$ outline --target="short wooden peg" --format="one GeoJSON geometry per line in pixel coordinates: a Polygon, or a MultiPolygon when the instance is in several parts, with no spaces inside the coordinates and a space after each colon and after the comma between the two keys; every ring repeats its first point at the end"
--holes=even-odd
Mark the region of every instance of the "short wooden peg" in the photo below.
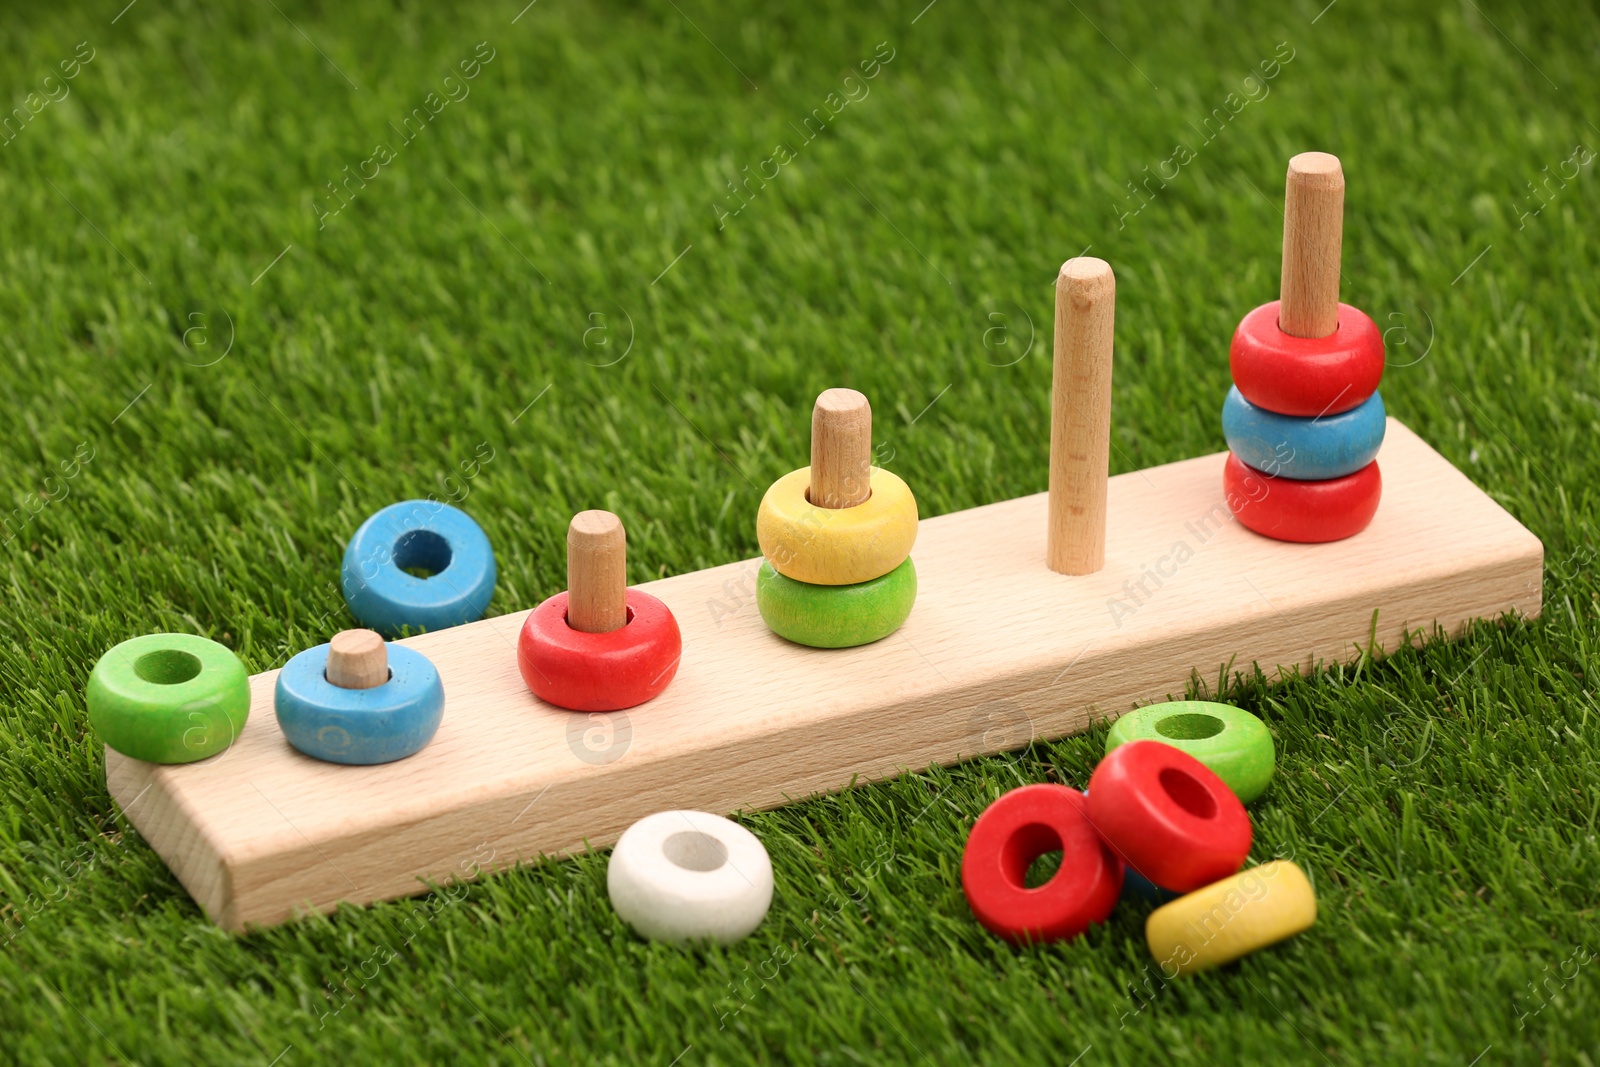
{"type": "Polygon", "coordinates": [[[1291,157],[1287,174],[1279,318],[1279,328],[1290,336],[1312,339],[1330,336],[1337,331],[1345,183],[1339,158],[1324,152],[1308,152],[1291,157]]]}
{"type": "Polygon", "coordinates": [[[836,509],[858,506],[871,497],[870,468],[872,447],[871,407],[866,396],[853,389],[831,388],[819,394],[814,407],[812,425],[809,500],[814,506],[836,509]]]}
{"type": "Polygon", "coordinates": [[[330,640],[325,670],[327,682],[344,689],[368,689],[380,686],[389,680],[390,674],[386,644],[380,635],[369,629],[350,629],[337,634],[330,640]]]}
{"type": "Polygon", "coordinates": [[[1072,575],[1095,573],[1104,566],[1115,293],[1115,277],[1109,264],[1099,258],[1081,257],[1067,261],[1061,268],[1056,289],[1047,562],[1051,570],[1072,575]]]}
{"type": "Polygon", "coordinates": [[[615,514],[601,510],[588,510],[578,514],[571,520],[567,538],[568,560],[568,589],[567,622],[573,629],[589,633],[609,633],[627,624],[626,535],[622,522],[615,514]]]}

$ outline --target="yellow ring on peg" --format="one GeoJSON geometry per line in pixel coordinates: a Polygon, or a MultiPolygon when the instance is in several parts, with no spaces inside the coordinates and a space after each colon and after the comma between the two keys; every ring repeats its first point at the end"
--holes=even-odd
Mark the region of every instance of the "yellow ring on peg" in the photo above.
{"type": "Polygon", "coordinates": [[[763,554],[780,574],[800,582],[819,585],[850,585],[870,581],[894,570],[909,557],[916,535],[918,517],[916,501],[907,485],[895,474],[876,467],[870,468],[871,497],[860,505],[837,509],[818,507],[809,502],[810,468],[804,467],[776,480],[763,497],[757,516],[757,536],[763,554]]]}
{"type": "Polygon", "coordinates": [[[1305,874],[1291,861],[1274,861],[1246,870],[1188,894],[1155,910],[1146,921],[1146,942],[1166,979],[1222,965],[1308,929],[1315,922],[1317,909],[1315,894],[1305,874]]]}

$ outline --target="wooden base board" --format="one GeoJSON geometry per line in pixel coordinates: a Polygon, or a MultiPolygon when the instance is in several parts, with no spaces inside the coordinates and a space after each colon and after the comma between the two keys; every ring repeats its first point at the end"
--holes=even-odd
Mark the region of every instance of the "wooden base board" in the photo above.
{"type": "Polygon", "coordinates": [[[359,768],[320,763],[289,748],[272,715],[275,670],[253,676],[253,714],[234,747],[207,762],[161,767],[105,752],[112,796],[214,921],[230,930],[282,921],[301,911],[392,898],[531,858],[609,845],[638,817],[673,806],[725,812],[778,806],[819,792],[1066,735],[1144,702],[1181,694],[1194,673],[1215,678],[1221,666],[1302,669],[1355,657],[1371,638],[1384,650],[1436,624],[1452,634],[1473,619],[1540,612],[1543,552],[1539,540],[1409,430],[1391,418],[1381,460],[1386,492],[1373,525],[1347,542],[1314,546],[1279,543],[1252,534],[1232,519],[1221,496],[1223,453],[1118,476],[1110,481],[1106,568],[1091,576],[1065,577],[1045,567],[1046,495],[1040,494],[926,520],[913,553],[921,582],[916,608],[902,630],[873,646],[825,652],[789,644],[766,630],[753,603],[757,561],[744,561],[645,584],[674,611],[684,634],[684,654],[677,678],[659,699],[627,712],[584,716],[542,704],[523,686],[514,655],[524,611],[406,640],[438,665],[448,695],[443,725],[422,754],[385,766],[359,768]]]}

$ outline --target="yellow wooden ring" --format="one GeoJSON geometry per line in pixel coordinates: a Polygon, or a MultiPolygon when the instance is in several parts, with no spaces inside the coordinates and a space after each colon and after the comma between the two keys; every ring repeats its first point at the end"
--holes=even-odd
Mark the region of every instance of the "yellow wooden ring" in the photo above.
{"type": "Polygon", "coordinates": [[[1166,979],[1221,965],[1308,929],[1315,922],[1317,907],[1314,892],[1305,874],[1292,862],[1274,861],[1246,870],[1170,902],[1154,911],[1146,921],[1147,944],[1166,979]]]}
{"type": "Polygon", "coordinates": [[[820,508],[809,503],[810,467],[794,471],[774,482],[762,499],[757,518],[757,536],[764,556],[780,574],[800,582],[822,585],[849,585],[870,581],[890,572],[909,557],[916,535],[918,515],[915,499],[906,484],[895,474],[875,467],[870,469],[871,496],[863,504],[841,509],[820,508]]]}

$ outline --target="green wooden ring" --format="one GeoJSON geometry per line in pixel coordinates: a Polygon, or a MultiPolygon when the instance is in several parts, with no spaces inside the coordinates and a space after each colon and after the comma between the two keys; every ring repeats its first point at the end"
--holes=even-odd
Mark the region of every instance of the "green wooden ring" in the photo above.
{"type": "Polygon", "coordinates": [[[1271,780],[1275,764],[1274,742],[1268,728],[1257,717],[1241,709],[1220,703],[1200,701],[1179,701],[1150,705],[1125,714],[1112,725],[1106,744],[1106,753],[1135,740],[1154,740],[1178,748],[1205,764],[1231,789],[1242,803],[1250,803],[1263,793],[1271,780]]]}
{"type": "Polygon", "coordinates": [[[89,722],[107,746],[129,757],[159,764],[179,764],[197,761],[220,753],[232,744],[246,723],[251,701],[248,673],[234,652],[206,638],[184,634],[151,634],[125,641],[105,653],[91,671],[86,692],[89,722]]]}
{"type": "Polygon", "coordinates": [[[869,581],[847,585],[812,585],[782,575],[765,559],[757,575],[756,602],[762,618],[776,634],[796,643],[821,648],[842,648],[868,644],[892,634],[907,619],[916,597],[917,581],[914,567],[909,557],[888,573],[869,581]]]}

